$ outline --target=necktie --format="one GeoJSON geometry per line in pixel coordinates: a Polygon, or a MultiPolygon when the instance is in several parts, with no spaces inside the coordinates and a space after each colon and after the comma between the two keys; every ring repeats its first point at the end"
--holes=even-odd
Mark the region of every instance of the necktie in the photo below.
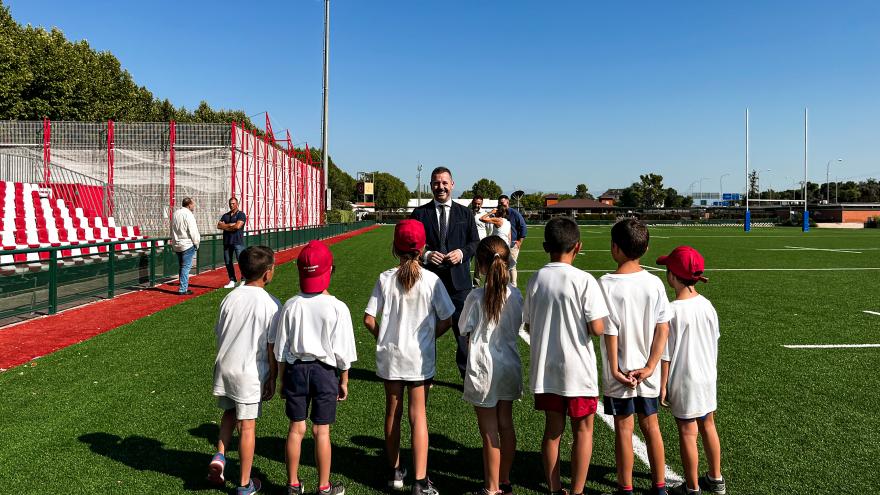
{"type": "Polygon", "coordinates": [[[440,211],[439,222],[440,242],[441,250],[445,253],[447,250],[446,244],[447,240],[447,220],[446,209],[445,205],[439,205],[440,211]]]}

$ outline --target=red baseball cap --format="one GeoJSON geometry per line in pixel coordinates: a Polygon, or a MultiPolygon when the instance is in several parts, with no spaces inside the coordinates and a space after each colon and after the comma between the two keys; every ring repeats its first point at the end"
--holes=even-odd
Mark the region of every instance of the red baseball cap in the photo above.
{"type": "Polygon", "coordinates": [[[420,252],[426,243],[426,236],[424,226],[420,221],[411,219],[406,219],[399,222],[395,227],[394,240],[394,245],[397,250],[401,252],[420,252]]]}
{"type": "Polygon", "coordinates": [[[332,253],[326,245],[316,240],[311,240],[300,252],[297,259],[297,265],[299,276],[300,287],[303,293],[321,293],[329,287],[332,272],[333,260],[332,253]]]}
{"type": "Polygon", "coordinates": [[[702,275],[704,271],[704,259],[700,253],[694,248],[689,246],[678,246],[668,255],[659,257],[656,261],[658,265],[664,265],[676,276],[681,279],[688,281],[697,281],[708,282],[708,279],[702,275]]]}

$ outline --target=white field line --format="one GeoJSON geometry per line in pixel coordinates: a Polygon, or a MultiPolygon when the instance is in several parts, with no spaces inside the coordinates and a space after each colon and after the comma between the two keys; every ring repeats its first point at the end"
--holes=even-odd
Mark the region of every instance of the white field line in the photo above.
{"type": "Polygon", "coordinates": [[[880,312],[878,312],[867,310],[862,311],[867,314],[870,314],[880,316],[880,312]]]}
{"type": "Polygon", "coordinates": [[[880,344],[820,344],[816,345],[783,345],[783,347],[791,349],[826,349],[849,348],[880,348],[880,344]]]}
{"type": "MultiPolygon", "coordinates": [[[[724,268],[706,269],[704,273],[713,272],[740,272],[761,272],[778,271],[783,272],[792,271],[794,272],[807,271],[875,271],[880,270],[880,267],[844,267],[842,268],[724,268]]],[[[609,273],[615,271],[614,267],[605,269],[582,269],[582,271],[593,273],[609,273]]],[[[518,273],[533,273],[539,271],[536,269],[517,269],[518,273]]],[[[641,265],[649,271],[665,271],[663,269],[641,265]]]]}
{"type": "MultiPolygon", "coordinates": [[[[650,466],[646,444],[643,441],[639,436],[633,433],[632,438],[632,442],[635,455],[641,460],[644,465],[650,466]]],[[[600,398],[597,408],[597,416],[614,432],[614,420],[612,415],[605,414],[602,402],[600,398]]],[[[683,482],[684,478],[675,472],[667,465],[666,468],[666,481],[670,484],[675,484],[683,482]]],[[[526,344],[530,345],[530,335],[521,329],[519,335],[526,344]]]]}
{"type": "Polygon", "coordinates": [[[787,248],[795,250],[808,251],[838,252],[844,252],[856,254],[863,254],[859,251],[848,249],[844,249],[816,248],[796,246],[784,246],[787,248]]]}
{"type": "MultiPolygon", "coordinates": [[[[610,253],[610,249],[583,249],[579,251],[579,253],[590,252],[606,252],[610,253]]],[[[521,248],[520,253],[546,253],[546,251],[542,250],[522,250],[521,248]]]]}
{"type": "Polygon", "coordinates": [[[642,265],[644,264],[640,265],[643,268],[650,271],[657,271],[664,272],[667,270],[656,267],[648,265],[642,265]]]}
{"type": "Polygon", "coordinates": [[[724,268],[706,269],[705,272],[730,271],[863,271],[880,270],[880,267],[863,267],[859,268],[855,267],[845,267],[843,268],[724,268]]]}
{"type": "Polygon", "coordinates": [[[775,251],[792,252],[815,251],[827,251],[844,253],[859,254],[863,253],[860,251],[846,250],[816,249],[806,249],[776,248],[760,248],[755,251],[775,251]]]}

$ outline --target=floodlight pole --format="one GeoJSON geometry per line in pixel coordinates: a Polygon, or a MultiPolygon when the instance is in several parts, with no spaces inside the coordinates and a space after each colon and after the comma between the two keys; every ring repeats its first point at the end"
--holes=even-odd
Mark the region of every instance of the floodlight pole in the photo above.
{"type": "Polygon", "coordinates": [[[323,102],[322,125],[322,154],[323,176],[323,196],[326,210],[330,210],[329,193],[329,164],[328,141],[328,98],[329,76],[329,40],[330,18],[330,0],[325,0],[324,5],[324,22],[323,79],[323,102]]]}
{"type": "MultiPolygon", "coordinates": [[[[826,203],[830,203],[830,164],[834,161],[833,159],[828,161],[826,164],[826,203]]],[[[843,162],[842,158],[837,158],[836,161],[839,162],[843,162]]]]}
{"type": "Polygon", "coordinates": [[[421,180],[422,164],[418,162],[417,172],[418,170],[417,177],[417,206],[421,206],[421,180]]]}

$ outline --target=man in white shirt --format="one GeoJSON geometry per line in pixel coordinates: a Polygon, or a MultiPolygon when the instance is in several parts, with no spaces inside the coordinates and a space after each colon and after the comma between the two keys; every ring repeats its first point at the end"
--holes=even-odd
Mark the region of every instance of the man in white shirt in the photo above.
{"type": "Polygon", "coordinates": [[[183,198],[182,207],[174,212],[171,222],[171,236],[172,249],[177,255],[180,267],[178,295],[184,296],[194,294],[188,287],[189,273],[193,263],[193,259],[200,244],[200,235],[193,212],[195,205],[191,197],[183,198]]]}

